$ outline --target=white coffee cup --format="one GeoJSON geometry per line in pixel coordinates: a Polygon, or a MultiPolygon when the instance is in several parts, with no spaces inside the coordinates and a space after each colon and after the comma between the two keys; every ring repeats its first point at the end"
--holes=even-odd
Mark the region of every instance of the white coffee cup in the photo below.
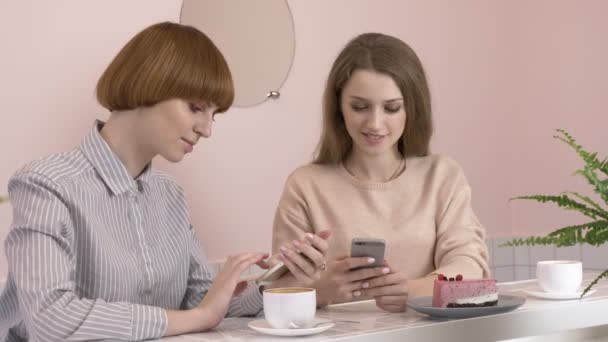
{"type": "Polygon", "coordinates": [[[582,280],[583,270],[581,261],[567,260],[549,260],[547,261],[541,261],[537,263],[536,274],[539,286],[546,292],[553,293],[572,293],[580,291],[582,280]]]}
{"type": "Polygon", "coordinates": [[[281,329],[300,327],[307,327],[311,326],[315,318],[316,308],[316,292],[314,288],[285,287],[287,288],[277,288],[264,290],[263,295],[264,312],[265,318],[269,325],[274,328],[281,329]]]}

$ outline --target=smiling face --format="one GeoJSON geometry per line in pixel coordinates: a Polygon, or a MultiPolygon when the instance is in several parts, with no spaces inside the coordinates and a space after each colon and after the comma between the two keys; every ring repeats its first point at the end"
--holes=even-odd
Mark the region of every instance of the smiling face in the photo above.
{"type": "Polygon", "coordinates": [[[187,153],[192,152],[200,137],[210,138],[212,130],[213,117],[217,110],[217,106],[197,101],[188,101],[180,99],[171,99],[160,102],[153,106],[142,109],[138,126],[139,141],[144,141],[147,146],[146,150],[150,151],[154,155],[160,155],[167,160],[173,162],[181,161],[187,153]]]}
{"type": "Polygon", "coordinates": [[[353,143],[352,153],[364,156],[377,156],[388,153],[393,155],[398,149],[398,144],[405,128],[406,116],[403,97],[397,85],[390,76],[369,70],[356,70],[346,84],[341,94],[340,105],[348,133],[352,139],[353,143]]]}

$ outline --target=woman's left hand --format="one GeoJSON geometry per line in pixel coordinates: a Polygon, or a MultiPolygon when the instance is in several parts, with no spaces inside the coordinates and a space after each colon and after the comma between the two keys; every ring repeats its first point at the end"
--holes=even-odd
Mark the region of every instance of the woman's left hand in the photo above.
{"type": "Polygon", "coordinates": [[[374,298],[377,306],[381,309],[390,312],[402,312],[406,310],[406,304],[409,292],[408,281],[405,274],[395,269],[385,262],[385,265],[391,270],[388,274],[372,278],[362,284],[363,289],[354,292],[355,298],[374,298]]]}
{"type": "Polygon", "coordinates": [[[318,233],[318,235],[306,234],[305,238],[301,240],[295,240],[289,245],[285,245],[280,248],[279,258],[289,269],[290,273],[273,282],[269,287],[286,287],[295,286],[308,287],[312,286],[315,281],[319,279],[321,274],[327,266],[327,254],[329,247],[327,240],[331,235],[331,231],[326,230],[318,233]]]}

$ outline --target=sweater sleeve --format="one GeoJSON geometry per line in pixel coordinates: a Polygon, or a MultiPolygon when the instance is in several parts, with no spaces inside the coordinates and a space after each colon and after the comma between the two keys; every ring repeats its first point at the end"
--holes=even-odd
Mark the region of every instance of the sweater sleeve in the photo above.
{"type": "Polygon", "coordinates": [[[490,277],[488,262],[488,252],[484,241],[485,237],[485,231],[473,211],[471,203],[471,191],[469,186],[465,184],[456,191],[448,200],[444,210],[437,223],[437,234],[434,261],[437,269],[431,273],[438,274],[452,275],[460,274],[469,279],[490,277]]]}
{"type": "Polygon", "coordinates": [[[13,223],[5,243],[8,264],[14,280],[19,309],[31,339],[42,341],[60,341],[109,339],[116,340],[138,340],[161,337],[166,329],[167,319],[165,310],[158,307],[121,302],[109,302],[96,298],[80,298],[75,292],[73,253],[73,234],[70,222],[70,214],[62,199],[61,189],[46,177],[33,173],[26,173],[14,177],[9,183],[9,193],[13,207],[13,223]]]}
{"type": "Polygon", "coordinates": [[[308,213],[306,202],[302,194],[297,185],[296,178],[293,174],[287,180],[278,206],[275,213],[273,228],[272,249],[273,253],[278,253],[280,247],[284,244],[296,239],[302,239],[307,232],[315,233],[307,214],[308,213]]]}

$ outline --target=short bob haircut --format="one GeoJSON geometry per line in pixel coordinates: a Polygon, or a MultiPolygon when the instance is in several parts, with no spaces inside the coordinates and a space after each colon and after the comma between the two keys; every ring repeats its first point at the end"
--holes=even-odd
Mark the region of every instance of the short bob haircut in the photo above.
{"type": "Polygon", "coordinates": [[[150,26],[133,37],[118,53],[99,79],[96,91],[98,102],[110,111],[119,111],[151,106],[168,99],[178,98],[194,101],[202,101],[216,105],[219,112],[225,112],[234,101],[234,87],[232,77],[226,61],[220,51],[208,37],[194,27],[168,22],[164,22],[150,26]]]}
{"type": "Polygon", "coordinates": [[[344,161],[352,149],[353,142],[346,128],[340,103],[343,90],[353,73],[357,70],[368,70],[378,72],[390,76],[399,88],[403,97],[407,121],[399,143],[398,149],[403,156],[425,156],[429,154],[429,144],[432,133],[431,102],[430,94],[424,70],[420,61],[415,52],[404,42],[394,37],[378,33],[365,33],[354,38],[347,44],[338,56],[331,69],[326,84],[323,101],[323,126],[320,141],[317,147],[313,163],[320,164],[336,164],[344,161]]]}

